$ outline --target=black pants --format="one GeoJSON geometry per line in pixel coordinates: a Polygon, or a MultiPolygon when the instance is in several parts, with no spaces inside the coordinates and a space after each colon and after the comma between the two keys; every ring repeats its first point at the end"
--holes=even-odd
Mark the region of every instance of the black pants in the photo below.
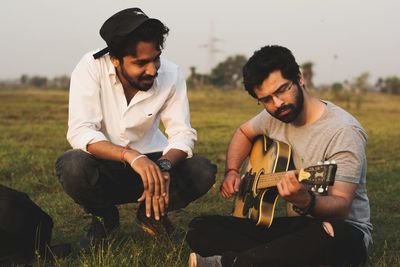
{"type": "MultiPolygon", "coordinates": [[[[117,161],[103,160],[81,150],[76,149],[65,152],[56,162],[56,173],[66,193],[77,203],[84,207],[86,212],[101,216],[111,209],[115,208],[115,205],[136,202],[143,192],[143,185],[142,180],[138,174],[127,164],[117,161]]],[[[216,166],[203,156],[195,155],[191,158],[183,161],[172,169],[171,173],[170,196],[169,210],[173,210],[185,207],[194,200],[205,194],[215,182],[216,166]]],[[[161,157],[161,152],[147,154],[148,158],[154,161],[161,157]]]]}
{"type": "Polygon", "coordinates": [[[362,264],[366,257],[366,251],[363,239],[363,233],[358,229],[342,220],[325,220],[333,225],[334,233],[334,238],[327,234],[322,225],[322,221],[307,217],[297,217],[275,218],[273,223],[269,229],[256,226],[253,221],[229,216],[205,216],[195,218],[190,222],[187,237],[187,241],[191,249],[202,256],[222,255],[222,266],[311,266],[326,265],[337,266],[362,264]]]}

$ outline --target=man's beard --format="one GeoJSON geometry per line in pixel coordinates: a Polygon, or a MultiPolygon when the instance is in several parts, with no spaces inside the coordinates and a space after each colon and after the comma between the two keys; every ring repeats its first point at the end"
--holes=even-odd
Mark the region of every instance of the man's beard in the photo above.
{"type": "Polygon", "coordinates": [[[297,90],[295,98],[295,103],[293,104],[288,104],[280,106],[274,113],[272,113],[268,112],[275,118],[285,123],[290,123],[296,120],[296,119],[302,111],[303,110],[304,102],[304,95],[302,89],[299,84],[296,84],[297,90]],[[290,111],[287,114],[283,115],[280,114],[285,111],[288,110],[290,111]]]}
{"type": "Polygon", "coordinates": [[[124,78],[129,84],[131,87],[140,91],[148,91],[153,85],[156,77],[158,76],[157,72],[155,76],[147,75],[143,75],[139,77],[138,76],[138,81],[133,80],[127,73],[124,67],[122,65],[121,68],[121,73],[124,78]],[[144,81],[154,81],[150,83],[140,83],[144,81]]]}

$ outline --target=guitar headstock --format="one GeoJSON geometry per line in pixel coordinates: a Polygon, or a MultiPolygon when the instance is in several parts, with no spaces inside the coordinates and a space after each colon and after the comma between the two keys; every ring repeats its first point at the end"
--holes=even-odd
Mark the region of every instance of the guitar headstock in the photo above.
{"type": "Polygon", "coordinates": [[[327,191],[328,186],[330,186],[334,184],[335,177],[337,166],[335,161],[327,161],[323,162],[319,162],[318,165],[308,167],[299,171],[299,181],[305,184],[311,188],[311,190],[319,193],[323,193],[327,191]]]}

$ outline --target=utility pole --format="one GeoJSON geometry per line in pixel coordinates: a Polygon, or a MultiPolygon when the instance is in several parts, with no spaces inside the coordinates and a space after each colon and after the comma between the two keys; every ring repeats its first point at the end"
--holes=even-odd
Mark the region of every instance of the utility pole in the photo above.
{"type": "Polygon", "coordinates": [[[217,44],[218,42],[222,42],[224,40],[215,37],[213,24],[211,21],[210,28],[209,37],[207,43],[205,44],[200,45],[200,47],[208,49],[207,50],[207,66],[209,73],[214,66],[215,66],[216,62],[216,58],[217,54],[223,52],[223,51],[217,48],[217,44]]]}

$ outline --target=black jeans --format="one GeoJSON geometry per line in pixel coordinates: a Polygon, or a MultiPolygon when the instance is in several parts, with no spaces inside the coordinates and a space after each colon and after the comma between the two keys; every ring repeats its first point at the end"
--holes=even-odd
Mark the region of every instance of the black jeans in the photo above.
{"type": "Polygon", "coordinates": [[[363,239],[363,233],[343,220],[336,219],[324,221],[330,222],[334,230],[334,238],[327,234],[322,225],[322,221],[307,217],[295,217],[275,218],[270,228],[256,226],[253,221],[229,216],[202,216],[192,220],[189,225],[189,229],[186,239],[191,249],[202,256],[222,255],[222,266],[311,266],[326,265],[337,266],[362,264],[366,258],[366,251],[363,239]]]}
{"type": "MultiPolygon", "coordinates": [[[[127,164],[117,161],[103,160],[81,150],[76,149],[67,151],[57,159],[56,166],[56,173],[65,191],[75,202],[84,207],[86,212],[101,216],[111,209],[115,209],[115,205],[136,202],[143,192],[143,185],[142,180],[138,174],[127,164]]],[[[183,161],[172,169],[171,173],[170,196],[170,201],[168,210],[174,210],[185,207],[194,200],[205,194],[215,182],[216,167],[206,158],[195,154],[192,158],[183,161]]],[[[161,157],[161,152],[147,154],[148,158],[154,161],[161,157]]]]}

